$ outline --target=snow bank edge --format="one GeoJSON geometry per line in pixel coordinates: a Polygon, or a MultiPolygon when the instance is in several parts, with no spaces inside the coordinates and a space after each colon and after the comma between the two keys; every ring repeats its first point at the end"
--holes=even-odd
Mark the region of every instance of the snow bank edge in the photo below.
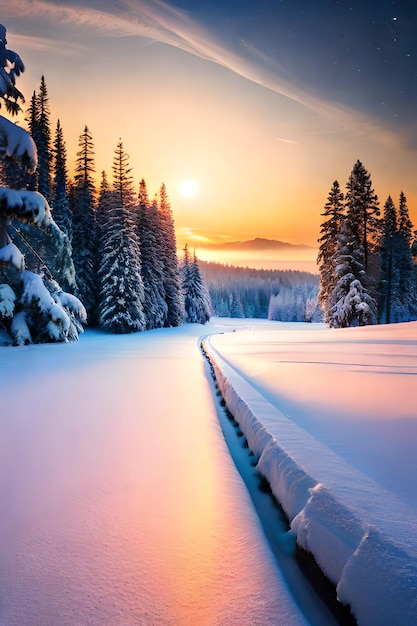
{"type": "Polygon", "coordinates": [[[288,516],[292,529],[296,534],[298,544],[305,550],[311,553],[326,576],[335,584],[339,600],[345,605],[349,605],[359,624],[371,626],[382,626],[394,623],[398,626],[408,626],[415,618],[417,611],[417,565],[410,556],[401,550],[375,528],[366,523],[345,506],[339,503],[334,495],[304,470],[297,460],[291,457],[256,416],[262,406],[269,412],[272,407],[222,357],[206,337],[201,344],[213,367],[217,382],[228,409],[236,420],[247,439],[249,447],[258,459],[257,468],[270,484],[273,493],[288,516]],[[252,408],[254,396],[258,396],[255,402],[256,410],[252,408]]]}

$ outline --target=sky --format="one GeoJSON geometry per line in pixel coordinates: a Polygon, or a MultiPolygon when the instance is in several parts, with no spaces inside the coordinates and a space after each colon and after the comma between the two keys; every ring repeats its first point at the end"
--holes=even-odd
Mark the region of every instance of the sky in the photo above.
{"type": "Polygon", "coordinates": [[[144,177],[151,198],[164,181],[172,204],[178,241],[200,246],[207,242],[235,241],[262,237],[317,246],[324,203],[335,179],[344,188],[356,159],[360,159],[370,173],[382,207],[389,193],[396,202],[401,190],[406,194],[412,220],[417,225],[417,6],[411,1],[277,0],[179,0],[171,3],[160,0],[73,0],[66,2],[39,0],[14,0],[2,8],[1,20],[7,29],[8,47],[20,54],[27,68],[18,85],[28,102],[44,74],[49,93],[52,125],[60,118],[67,146],[69,168],[73,168],[80,134],[87,123],[94,139],[97,176],[105,169],[110,177],[114,148],[121,137],[137,182],[144,177]]]}

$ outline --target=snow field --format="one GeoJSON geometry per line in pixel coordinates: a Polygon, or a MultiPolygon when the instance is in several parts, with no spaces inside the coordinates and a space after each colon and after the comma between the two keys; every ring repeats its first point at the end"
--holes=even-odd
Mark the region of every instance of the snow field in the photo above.
{"type": "Polygon", "coordinates": [[[88,329],[77,343],[0,347],[0,502],[2,513],[0,525],[0,625],[11,626],[160,626],[213,626],[255,626],[330,624],[324,620],[312,622],[302,614],[275,562],[245,488],[224,441],[198,345],[203,326],[188,323],[181,327],[118,336],[88,329]]]}
{"type": "MultiPolygon", "coordinates": [[[[349,605],[359,624],[368,626],[409,625],[415,623],[417,611],[417,532],[414,509],[392,492],[348,462],[346,453],[337,454],[287,417],[263,394],[255,388],[245,370],[250,371],[250,364],[245,363],[245,345],[240,351],[230,349],[231,359],[228,350],[243,334],[238,333],[207,338],[205,348],[214,367],[218,383],[229,409],[247,438],[249,446],[258,459],[258,469],[265,476],[287,515],[299,545],[312,554],[323,571],[336,586],[338,596],[341,602],[349,605]]],[[[263,355],[267,354],[265,335],[257,336],[255,331],[252,346],[263,345],[257,349],[263,355]]],[[[306,381],[299,378],[298,384],[301,394],[306,381]]],[[[395,344],[395,339],[385,334],[385,342],[395,344]]],[[[406,325],[407,332],[413,332],[416,327],[411,324],[406,325]]],[[[338,331],[329,331],[336,340],[338,331]]]]}

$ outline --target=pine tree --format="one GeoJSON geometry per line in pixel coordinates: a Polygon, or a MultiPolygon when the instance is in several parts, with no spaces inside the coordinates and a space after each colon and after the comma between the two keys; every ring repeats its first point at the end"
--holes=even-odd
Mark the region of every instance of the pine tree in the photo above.
{"type": "Polygon", "coordinates": [[[417,299],[415,273],[410,247],[412,235],[412,224],[408,215],[405,195],[401,191],[400,198],[400,212],[397,220],[397,212],[390,196],[388,198],[384,207],[383,231],[380,245],[381,267],[381,276],[379,292],[379,319],[381,323],[392,323],[412,320],[416,318],[417,312],[417,299]]]}
{"type": "Polygon", "coordinates": [[[96,230],[98,245],[100,241],[102,231],[105,227],[108,214],[106,203],[109,197],[109,193],[111,190],[106,171],[103,170],[101,173],[101,179],[98,200],[96,212],[96,230]]]}
{"type": "MultiPolygon", "coordinates": [[[[38,120],[39,116],[38,109],[38,99],[35,91],[34,90],[31,100],[30,105],[26,113],[26,117],[25,118],[28,124],[28,128],[31,135],[34,139],[37,135],[38,131],[38,120]]],[[[27,188],[31,190],[38,190],[38,168],[33,172],[28,172],[29,181],[28,182],[27,188]]]]}
{"type": "Polygon", "coordinates": [[[399,289],[400,299],[402,306],[402,315],[400,321],[408,321],[417,319],[417,292],[416,275],[411,247],[413,238],[413,225],[409,217],[406,197],[401,191],[399,201],[399,210],[398,231],[396,235],[397,243],[397,259],[399,279],[399,289]]]}
{"type": "Polygon", "coordinates": [[[184,256],[181,268],[182,287],[184,296],[184,304],[186,316],[185,321],[188,323],[197,323],[204,324],[209,321],[211,306],[210,297],[198,265],[198,261],[195,252],[193,259],[190,259],[187,243],[184,248],[184,256]]]}
{"type": "Polygon", "coordinates": [[[350,175],[347,185],[347,192],[345,197],[347,213],[354,235],[363,248],[364,258],[364,270],[367,274],[369,272],[370,255],[373,250],[374,243],[373,238],[378,232],[378,217],[380,213],[378,206],[378,198],[373,189],[370,175],[364,167],[362,163],[358,160],[355,164],[350,175]]]}
{"type": "Polygon", "coordinates": [[[403,236],[409,247],[410,247],[412,242],[413,236],[413,225],[410,219],[408,210],[407,201],[405,194],[401,190],[399,201],[399,209],[398,230],[403,236]]]}
{"type": "Polygon", "coordinates": [[[74,181],[71,197],[73,216],[73,235],[72,242],[74,263],[79,296],[85,305],[90,319],[90,323],[94,323],[97,293],[96,292],[96,278],[94,270],[94,258],[97,246],[96,237],[95,210],[95,187],[93,175],[95,171],[94,166],[94,150],[92,137],[86,125],[83,132],[79,138],[79,149],[76,162],[74,181]]]}
{"type": "Polygon", "coordinates": [[[396,314],[396,321],[409,321],[417,319],[417,296],[416,273],[410,248],[405,238],[400,231],[396,233],[397,246],[397,263],[399,284],[398,285],[398,290],[400,305],[398,312],[396,314]]]}
{"type": "Polygon", "coordinates": [[[366,277],[364,266],[365,255],[361,244],[357,239],[355,230],[348,217],[344,220],[338,240],[338,246],[335,257],[337,282],[330,296],[331,314],[330,325],[336,328],[355,326],[361,326],[369,324],[375,324],[377,320],[377,305],[375,300],[368,291],[363,282],[366,277]]]}
{"type": "Polygon", "coordinates": [[[380,248],[381,268],[381,275],[379,291],[379,320],[383,323],[389,324],[395,317],[395,310],[398,310],[398,279],[397,256],[396,243],[398,243],[396,236],[397,232],[397,215],[395,206],[392,199],[389,195],[384,206],[383,227],[383,234],[380,248]]]}
{"type": "MultiPolygon", "coordinates": [[[[60,231],[53,220],[48,203],[40,193],[26,190],[13,191],[2,186],[0,195],[0,324],[15,344],[20,345],[33,342],[58,341],[68,341],[77,339],[81,326],[79,322],[85,320],[85,309],[78,299],[62,290],[52,276],[47,274],[47,268],[40,274],[28,270],[25,257],[16,244],[11,241],[9,231],[13,231],[22,242],[28,243],[20,232],[18,227],[26,225],[27,229],[37,229],[51,239],[53,245],[60,246],[60,231]]],[[[37,166],[37,156],[36,147],[30,136],[22,129],[0,116],[0,155],[6,154],[33,172],[37,166]]],[[[0,75],[4,78],[0,83],[0,99],[6,101],[6,109],[13,114],[20,110],[18,102],[23,97],[18,90],[14,90],[14,76],[24,69],[19,56],[15,53],[6,49],[6,29],[0,24],[0,58],[1,62],[0,75]],[[15,69],[8,66],[15,63],[15,69]]],[[[39,253],[30,247],[34,256],[42,262],[39,253]]]]}
{"type": "Polygon", "coordinates": [[[164,288],[167,307],[167,315],[163,326],[170,327],[180,326],[183,323],[185,314],[177,256],[176,251],[176,242],[173,217],[166,189],[165,184],[161,185],[159,199],[159,214],[161,229],[161,235],[159,245],[159,251],[164,270],[164,288]]]}
{"type": "Polygon", "coordinates": [[[340,188],[338,181],[335,180],[331,189],[326,203],[322,215],[327,218],[323,223],[321,227],[321,236],[319,239],[319,246],[318,263],[320,275],[318,301],[321,309],[322,309],[325,322],[329,322],[331,317],[329,299],[330,301],[330,295],[335,286],[336,280],[335,268],[336,268],[335,258],[338,242],[338,238],[343,220],[344,210],[344,196],[340,188]]]}
{"type": "Polygon", "coordinates": [[[52,160],[51,141],[50,118],[50,114],[48,92],[44,76],[42,75],[39,93],[37,97],[37,117],[35,127],[33,131],[33,137],[37,146],[38,152],[38,163],[37,174],[38,190],[49,202],[51,198],[51,164],[52,160]]]}
{"type": "Polygon", "coordinates": [[[123,144],[120,140],[115,150],[113,163],[114,185],[113,191],[105,190],[101,199],[103,208],[106,200],[106,207],[101,217],[105,219],[106,227],[101,229],[99,280],[100,288],[98,314],[100,326],[114,333],[126,333],[144,330],[146,321],[143,310],[144,292],[141,271],[139,243],[136,231],[137,227],[134,213],[135,205],[133,186],[128,157],[124,151],[123,144]]]}
{"type": "Polygon", "coordinates": [[[168,313],[168,308],[165,299],[165,293],[163,284],[164,278],[164,268],[158,250],[158,236],[160,228],[158,210],[156,202],[149,203],[147,188],[143,178],[140,183],[138,199],[139,206],[138,215],[138,229],[141,257],[141,270],[144,287],[144,302],[143,306],[146,320],[146,328],[150,329],[163,327],[168,313]]]}
{"type": "Polygon", "coordinates": [[[68,195],[68,183],[67,156],[65,142],[63,136],[63,131],[58,118],[53,150],[53,171],[52,204],[54,220],[62,231],[66,233],[71,243],[72,238],[72,215],[68,195]]]}

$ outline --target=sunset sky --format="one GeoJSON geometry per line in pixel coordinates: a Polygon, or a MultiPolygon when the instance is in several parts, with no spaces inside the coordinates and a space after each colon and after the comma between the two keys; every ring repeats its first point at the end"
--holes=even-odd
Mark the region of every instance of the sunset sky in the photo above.
{"type": "Polygon", "coordinates": [[[69,168],[73,166],[79,135],[87,123],[94,138],[97,173],[104,169],[110,174],[115,143],[122,138],[137,182],[144,176],[151,197],[164,180],[171,200],[179,239],[221,241],[262,237],[316,246],[324,203],[335,178],[344,188],[355,160],[360,159],[370,173],[382,206],[389,193],[396,201],[401,190],[407,195],[412,221],[417,225],[417,5],[405,1],[255,0],[180,0],[174,3],[160,0],[74,0],[67,2],[15,0],[3,4],[0,21],[7,27],[8,47],[20,54],[27,68],[18,85],[29,101],[44,74],[49,92],[53,128],[59,116],[67,145],[69,168]],[[177,188],[187,178],[194,186],[177,188]]]}

